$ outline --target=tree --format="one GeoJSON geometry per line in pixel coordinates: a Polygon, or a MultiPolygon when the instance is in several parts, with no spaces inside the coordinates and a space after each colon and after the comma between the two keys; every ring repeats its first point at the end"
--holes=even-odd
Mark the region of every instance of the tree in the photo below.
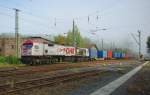
{"type": "Polygon", "coordinates": [[[85,47],[88,46],[92,44],[94,44],[89,38],[85,37],[84,36],[82,44],[84,48],[85,47]]]}
{"type": "Polygon", "coordinates": [[[147,48],[149,54],[150,52],[150,35],[147,39],[147,48]]]}
{"type": "MultiPolygon", "coordinates": [[[[90,40],[91,39],[85,38],[84,39],[80,33],[79,29],[76,25],[74,28],[75,38],[75,42],[77,47],[85,47],[89,45],[90,44],[92,44],[90,40]]],[[[69,30],[66,37],[65,37],[61,35],[56,36],[54,37],[55,43],[65,45],[73,46],[73,31],[71,30],[69,30]]]]}
{"type": "MultiPolygon", "coordinates": [[[[83,47],[84,46],[83,42],[84,44],[83,37],[81,35],[79,30],[77,26],[74,27],[75,38],[75,42],[77,47],[83,47]]],[[[74,42],[73,37],[73,31],[69,30],[68,34],[67,32],[66,43],[68,45],[73,45],[73,40],[74,42]]]]}
{"type": "Polygon", "coordinates": [[[67,39],[63,36],[61,35],[56,36],[54,37],[55,43],[63,45],[65,44],[65,39],[67,39]]]}
{"type": "Polygon", "coordinates": [[[66,41],[66,45],[73,45],[73,34],[71,30],[69,30],[69,32],[67,34],[66,41]]]}

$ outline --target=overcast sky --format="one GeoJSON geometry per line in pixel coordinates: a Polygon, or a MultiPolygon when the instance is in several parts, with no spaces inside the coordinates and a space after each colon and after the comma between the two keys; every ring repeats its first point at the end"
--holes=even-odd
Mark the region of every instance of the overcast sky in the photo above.
{"type": "Polygon", "coordinates": [[[0,0],[0,33],[14,33],[14,11],[8,8],[17,8],[21,10],[19,14],[19,32],[23,34],[45,34],[54,35],[66,33],[68,30],[72,28],[72,20],[75,19],[76,26],[77,24],[80,29],[81,33],[81,34],[94,40],[99,40],[104,39],[104,41],[108,43],[113,42],[115,42],[116,45],[120,45],[125,46],[124,42],[125,43],[131,44],[131,47],[136,47],[135,50],[139,49],[138,48],[130,33],[137,35],[137,31],[138,29],[142,31],[142,49],[143,53],[145,53],[146,45],[146,39],[149,34],[150,36],[150,0],[0,0]],[[98,31],[97,30],[96,35],[91,34],[91,30],[97,29],[95,28],[97,27],[101,28],[105,28],[108,30],[104,31],[98,31]],[[88,15],[89,17],[89,23],[88,20],[88,15]],[[99,17],[97,21],[97,16],[99,17]],[[56,25],[55,27],[55,23],[56,21],[56,25]]]}

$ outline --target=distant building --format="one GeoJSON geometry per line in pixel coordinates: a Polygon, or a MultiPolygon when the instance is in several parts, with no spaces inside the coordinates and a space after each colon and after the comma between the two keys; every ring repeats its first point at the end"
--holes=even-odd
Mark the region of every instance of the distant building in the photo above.
{"type": "MultiPolygon", "coordinates": [[[[16,55],[16,39],[13,37],[0,37],[0,56],[5,56],[16,55]]],[[[36,41],[36,42],[49,43],[53,43],[53,42],[44,38],[40,37],[23,37],[25,38],[20,38],[19,41],[19,57],[21,55],[20,52],[22,43],[27,40],[36,41]]]]}

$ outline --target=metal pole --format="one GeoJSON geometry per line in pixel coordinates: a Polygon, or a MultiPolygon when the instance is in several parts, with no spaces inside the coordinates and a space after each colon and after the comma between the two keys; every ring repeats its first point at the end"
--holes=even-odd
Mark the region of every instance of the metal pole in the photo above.
{"type": "MultiPolygon", "coordinates": [[[[97,38],[98,42],[97,44],[99,47],[100,43],[99,34],[98,36],[97,34],[97,38]]],[[[101,48],[100,46],[99,48],[101,48]]]]}
{"type": "Polygon", "coordinates": [[[113,42],[110,42],[110,50],[112,50],[113,46],[113,42]]]}
{"type": "Polygon", "coordinates": [[[140,30],[136,31],[138,32],[138,41],[136,38],[132,33],[131,35],[139,47],[139,52],[138,56],[140,60],[141,52],[141,31],[140,30]]]}
{"type": "Polygon", "coordinates": [[[18,60],[19,56],[19,35],[18,30],[19,32],[19,27],[18,20],[19,22],[18,18],[19,20],[18,12],[19,14],[19,9],[14,9],[15,11],[15,32],[16,46],[16,56],[18,60]]]}
{"type": "Polygon", "coordinates": [[[75,33],[75,23],[73,19],[73,31],[72,29],[73,33],[73,46],[76,47],[76,43],[75,38],[76,40],[75,33]]]}
{"type": "Polygon", "coordinates": [[[116,49],[115,48],[115,42],[113,42],[112,45],[112,50],[116,49]]]}
{"type": "Polygon", "coordinates": [[[142,31],[138,30],[139,36],[138,34],[139,38],[139,59],[141,55],[141,32],[142,31]]]}
{"type": "Polygon", "coordinates": [[[102,38],[102,49],[104,49],[104,43],[102,38]]]}

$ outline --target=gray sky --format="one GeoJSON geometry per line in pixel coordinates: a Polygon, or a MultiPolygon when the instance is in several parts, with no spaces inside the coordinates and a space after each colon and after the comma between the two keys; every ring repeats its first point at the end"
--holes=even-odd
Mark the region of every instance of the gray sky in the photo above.
{"type": "Polygon", "coordinates": [[[136,47],[135,50],[138,50],[137,46],[131,36],[130,33],[137,34],[137,30],[140,29],[142,32],[142,50],[145,54],[146,43],[146,39],[148,35],[150,35],[150,0],[0,0],[0,33],[4,32],[7,33],[14,33],[14,11],[7,8],[17,8],[21,10],[20,13],[20,27],[19,25],[20,30],[19,32],[23,34],[47,34],[54,35],[66,33],[68,30],[72,28],[72,20],[75,19],[75,22],[78,26],[80,28],[81,34],[94,40],[100,40],[103,38],[105,42],[109,43],[111,42],[115,42],[115,44],[119,46],[119,45],[126,46],[124,43],[128,43],[128,45],[131,44],[131,47],[136,47]],[[96,27],[105,28],[109,29],[105,31],[100,31],[96,32],[96,35],[92,35],[89,31],[95,29],[96,27]],[[56,17],[56,26],[54,26],[55,20],[56,17]],[[96,17],[98,16],[100,17],[97,21],[96,17]],[[88,24],[88,15],[90,19],[88,24]]]}

